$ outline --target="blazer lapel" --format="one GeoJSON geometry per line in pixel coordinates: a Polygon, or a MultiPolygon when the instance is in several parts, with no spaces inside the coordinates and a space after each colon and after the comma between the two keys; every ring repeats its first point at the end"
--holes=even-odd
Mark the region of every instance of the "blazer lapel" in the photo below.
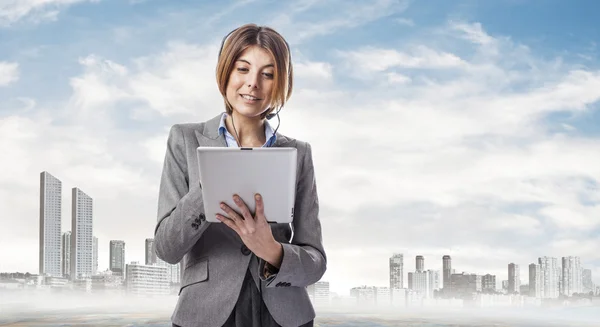
{"type": "Polygon", "coordinates": [[[215,117],[207,121],[201,129],[195,131],[199,146],[225,147],[227,147],[227,143],[224,135],[219,135],[218,130],[222,114],[220,114],[215,117]]]}

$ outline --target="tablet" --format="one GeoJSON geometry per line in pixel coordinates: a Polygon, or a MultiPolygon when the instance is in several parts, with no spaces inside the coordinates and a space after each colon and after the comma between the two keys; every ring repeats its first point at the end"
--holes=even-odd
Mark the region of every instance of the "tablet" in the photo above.
{"type": "Polygon", "coordinates": [[[199,171],[206,221],[220,223],[216,218],[217,213],[228,216],[220,207],[220,203],[224,202],[239,213],[239,209],[232,198],[234,194],[238,194],[246,204],[253,216],[255,212],[255,205],[254,194],[260,193],[263,198],[265,215],[269,223],[288,223],[293,222],[296,185],[297,149],[281,147],[257,148],[222,147],[198,147],[197,152],[199,171]]]}

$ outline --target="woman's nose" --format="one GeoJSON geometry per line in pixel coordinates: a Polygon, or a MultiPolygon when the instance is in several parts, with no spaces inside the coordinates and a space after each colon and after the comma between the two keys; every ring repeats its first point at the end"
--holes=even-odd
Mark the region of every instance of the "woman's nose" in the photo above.
{"type": "Polygon", "coordinates": [[[246,85],[250,88],[258,88],[259,86],[259,81],[258,74],[252,74],[252,73],[247,75],[246,85]]]}

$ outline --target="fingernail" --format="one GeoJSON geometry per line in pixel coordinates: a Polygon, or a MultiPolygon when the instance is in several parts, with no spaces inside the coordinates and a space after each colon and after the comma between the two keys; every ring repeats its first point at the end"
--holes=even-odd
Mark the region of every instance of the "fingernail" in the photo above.
{"type": "Polygon", "coordinates": [[[222,209],[225,209],[225,204],[221,203],[220,206],[222,209]]]}
{"type": "Polygon", "coordinates": [[[261,195],[259,194],[255,194],[255,198],[256,200],[260,200],[261,199],[261,195]]]}

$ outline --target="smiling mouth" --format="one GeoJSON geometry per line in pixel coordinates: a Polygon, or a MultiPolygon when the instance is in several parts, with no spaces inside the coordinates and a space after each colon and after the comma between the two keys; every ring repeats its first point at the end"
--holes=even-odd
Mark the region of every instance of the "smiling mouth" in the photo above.
{"type": "Polygon", "coordinates": [[[247,100],[261,100],[261,99],[250,95],[242,94],[241,93],[241,97],[247,100]]]}

